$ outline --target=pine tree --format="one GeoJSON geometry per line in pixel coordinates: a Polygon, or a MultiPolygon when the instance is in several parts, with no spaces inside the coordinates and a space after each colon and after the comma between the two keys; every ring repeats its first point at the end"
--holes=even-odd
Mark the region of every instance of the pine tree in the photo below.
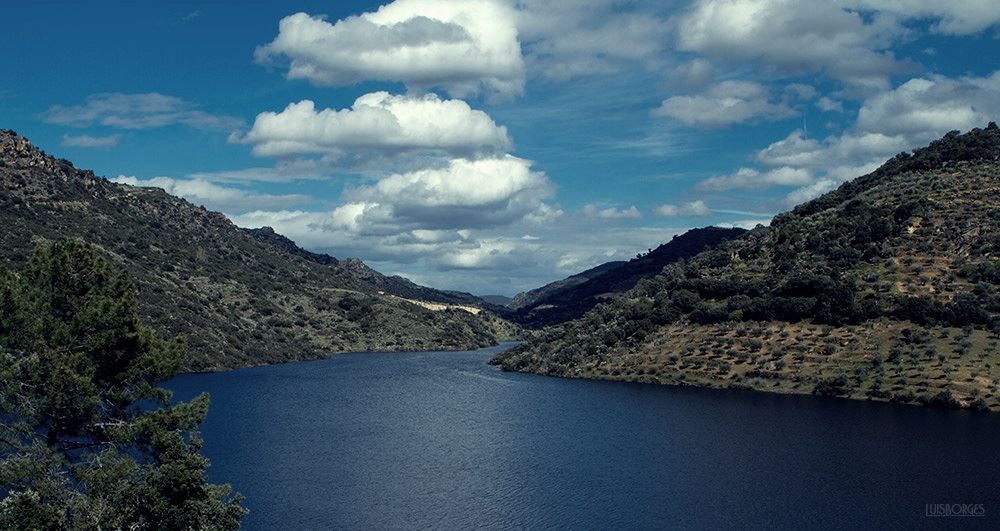
{"type": "Polygon", "coordinates": [[[187,403],[171,404],[171,393],[157,385],[180,370],[186,353],[182,340],[161,338],[138,320],[136,293],[128,277],[93,248],[74,241],[60,241],[40,249],[19,273],[0,271],[0,497],[0,529],[237,529],[245,510],[228,485],[212,485],[207,482],[207,460],[199,453],[201,443],[196,430],[207,414],[209,399],[205,393],[187,403]]]}

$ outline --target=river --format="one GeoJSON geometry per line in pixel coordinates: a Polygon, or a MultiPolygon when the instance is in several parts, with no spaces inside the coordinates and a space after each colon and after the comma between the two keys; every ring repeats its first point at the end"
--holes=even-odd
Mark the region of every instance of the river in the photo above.
{"type": "Polygon", "coordinates": [[[997,527],[1000,515],[1000,415],[822,398],[554,378],[501,372],[485,362],[503,346],[467,352],[363,353],[337,355],[325,360],[178,377],[168,384],[182,400],[203,390],[212,393],[212,407],[202,430],[212,481],[230,483],[246,497],[245,529],[469,529],[554,528],[587,529],[733,528],[808,529],[840,528],[997,527]],[[972,504],[983,517],[927,517],[943,507],[929,504],[972,504]]]}

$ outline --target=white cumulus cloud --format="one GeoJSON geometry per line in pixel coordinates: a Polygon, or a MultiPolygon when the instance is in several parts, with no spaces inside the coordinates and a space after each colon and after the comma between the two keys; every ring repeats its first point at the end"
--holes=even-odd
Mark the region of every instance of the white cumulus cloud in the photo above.
{"type": "Polygon", "coordinates": [[[268,44],[258,47],[255,55],[259,63],[270,63],[280,58],[287,58],[289,79],[306,79],[318,85],[348,85],[368,80],[397,81],[412,87],[441,87],[457,97],[483,92],[496,97],[513,97],[523,92],[524,67],[517,35],[516,14],[508,2],[500,0],[397,0],[370,12],[331,23],[321,16],[297,13],[280,20],[278,36],[268,44]]]}
{"type": "Polygon", "coordinates": [[[408,257],[415,259],[428,253],[437,256],[460,243],[465,251],[476,244],[470,237],[472,231],[499,230],[521,223],[534,224],[552,222],[561,211],[543,201],[552,195],[552,185],[543,173],[531,170],[531,162],[508,155],[500,158],[471,160],[454,158],[445,166],[389,175],[372,184],[347,190],[344,194],[344,202],[331,210],[321,211],[266,209],[247,212],[234,218],[241,226],[272,226],[313,248],[338,248],[361,249],[379,256],[390,256],[397,260],[408,257]]]}
{"type": "Polygon", "coordinates": [[[314,103],[308,100],[290,104],[281,112],[264,112],[259,114],[249,132],[231,140],[253,145],[253,153],[259,156],[280,156],[325,153],[337,154],[371,152],[387,153],[424,150],[442,152],[457,156],[473,156],[479,153],[494,153],[509,150],[512,144],[505,127],[497,125],[485,112],[473,109],[463,100],[444,100],[433,94],[421,95],[392,95],[386,92],[375,92],[358,97],[351,108],[317,110],[314,103]]]}
{"type": "Polygon", "coordinates": [[[350,190],[347,195],[352,201],[385,206],[390,210],[394,222],[407,227],[428,228],[477,228],[509,224],[531,215],[547,215],[549,207],[542,202],[553,194],[553,187],[543,172],[532,171],[530,161],[507,155],[502,157],[473,160],[459,159],[450,160],[445,167],[424,169],[387,176],[373,185],[350,190]]]}
{"type": "Polygon", "coordinates": [[[967,129],[982,125],[1000,115],[1000,70],[991,75],[986,77],[967,76],[955,79],[937,75],[911,79],[893,90],[875,96],[866,100],[859,112],[855,128],[861,131],[926,138],[936,136],[951,129],[967,129]]]}
{"type": "Polygon", "coordinates": [[[750,182],[763,176],[802,176],[802,182],[784,181],[773,184],[800,185],[786,196],[786,204],[796,204],[817,196],[852,178],[869,173],[897,153],[924,146],[951,130],[965,130],[983,126],[1000,114],[1000,70],[988,76],[968,76],[953,78],[938,75],[913,78],[893,89],[874,94],[863,101],[854,123],[842,133],[821,139],[808,137],[803,130],[797,130],[756,153],[757,161],[770,168],[764,171],[743,168],[732,175],[705,181],[702,186],[715,189],[726,183],[750,182]]]}
{"type": "Polygon", "coordinates": [[[730,61],[758,60],[771,69],[789,73],[822,71],[831,76],[857,85],[880,87],[887,85],[889,75],[899,71],[904,65],[895,59],[892,53],[885,50],[899,30],[895,25],[883,24],[880,18],[868,21],[858,13],[847,10],[828,0],[700,0],[678,20],[677,46],[682,50],[730,61]]]}

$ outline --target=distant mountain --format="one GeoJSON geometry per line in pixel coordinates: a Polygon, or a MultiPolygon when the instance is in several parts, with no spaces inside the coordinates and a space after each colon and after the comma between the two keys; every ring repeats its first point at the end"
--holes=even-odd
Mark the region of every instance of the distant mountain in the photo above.
{"type": "Polygon", "coordinates": [[[651,251],[626,262],[609,262],[565,279],[516,296],[510,306],[516,311],[509,318],[524,325],[536,327],[559,323],[578,318],[596,305],[609,300],[629,290],[641,280],[659,274],[665,266],[691,257],[704,250],[741,235],[746,230],[735,228],[706,227],[688,231],[651,251]]]}
{"type": "Polygon", "coordinates": [[[488,305],[472,296],[423,288],[402,278],[382,276],[357,260],[342,260],[306,251],[269,229],[242,230],[222,215],[193,205],[162,190],[116,184],[76,168],[69,162],[48,156],[12,131],[0,131],[0,266],[15,268],[23,264],[39,244],[59,238],[77,238],[95,245],[130,273],[137,284],[142,317],[164,333],[186,335],[193,356],[189,370],[213,370],[319,357],[337,351],[420,349],[464,349],[494,344],[510,328],[489,312],[478,311],[488,305]]]}
{"type": "Polygon", "coordinates": [[[519,348],[499,355],[492,361],[505,369],[567,376],[817,394],[1000,411],[1000,129],[992,123],[963,135],[956,131],[910,154],[900,154],[875,171],[775,218],[769,227],[761,227],[667,268],[606,305],[600,305],[577,320],[539,332],[519,348]]]}
{"type": "Polygon", "coordinates": [[[403,277],[397,276],[386,276],[373,269],[357,258],[351,258],[340,260],[326,254],[319,254],[302,249],[290,239],[275,232],[273,228],[266,227],[243,230],[258,240],[275,246],[289,253],[321,265],[329,266],[343,275],[363,281],[377,290],[404,298],[445,304],[466,305],[494,311],[505,311],[502,307],[468,293],[453,291],[439,290],[418,285],[403,277]]]}
{"type": "Polygon", "coordinates": [[[504,307],[508,306],[513,300],[512,298],[507,296],[501,295],[483,295],[479,297],[479,298],[491,304],[504,307]]]}
{"type": "Polygon", "coordinates": [[[594,267],[561,280],[555,281],[538,288],[517,294],[510,301],[507,306],[512,309],[517,310],[524,308],[531,308],[538,305],[540,301],[554,294],[579,285],[601,274],[621,266],[626,261],[612,261],[594,267]]]}

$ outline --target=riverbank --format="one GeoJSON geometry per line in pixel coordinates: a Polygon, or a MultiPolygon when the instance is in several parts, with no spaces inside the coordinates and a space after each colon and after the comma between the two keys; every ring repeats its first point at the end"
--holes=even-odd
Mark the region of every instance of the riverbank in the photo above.
{"type": "Polygon", "coordinates": [[[711,328],[694,325],[669,325],[623,351],[601,352],[576,357],[544,352],[544,344],[536,344],[498,354],[490,361],[504,370],[564,377],[759,391],[786,394],[813,394],[854,399],[979,410],[999,411],[1000,357],[997,338],[991,331],[942,327],[924,329],[908,323],[877,321],[835,328],[803,323],[753,323],[711,328]]]}

